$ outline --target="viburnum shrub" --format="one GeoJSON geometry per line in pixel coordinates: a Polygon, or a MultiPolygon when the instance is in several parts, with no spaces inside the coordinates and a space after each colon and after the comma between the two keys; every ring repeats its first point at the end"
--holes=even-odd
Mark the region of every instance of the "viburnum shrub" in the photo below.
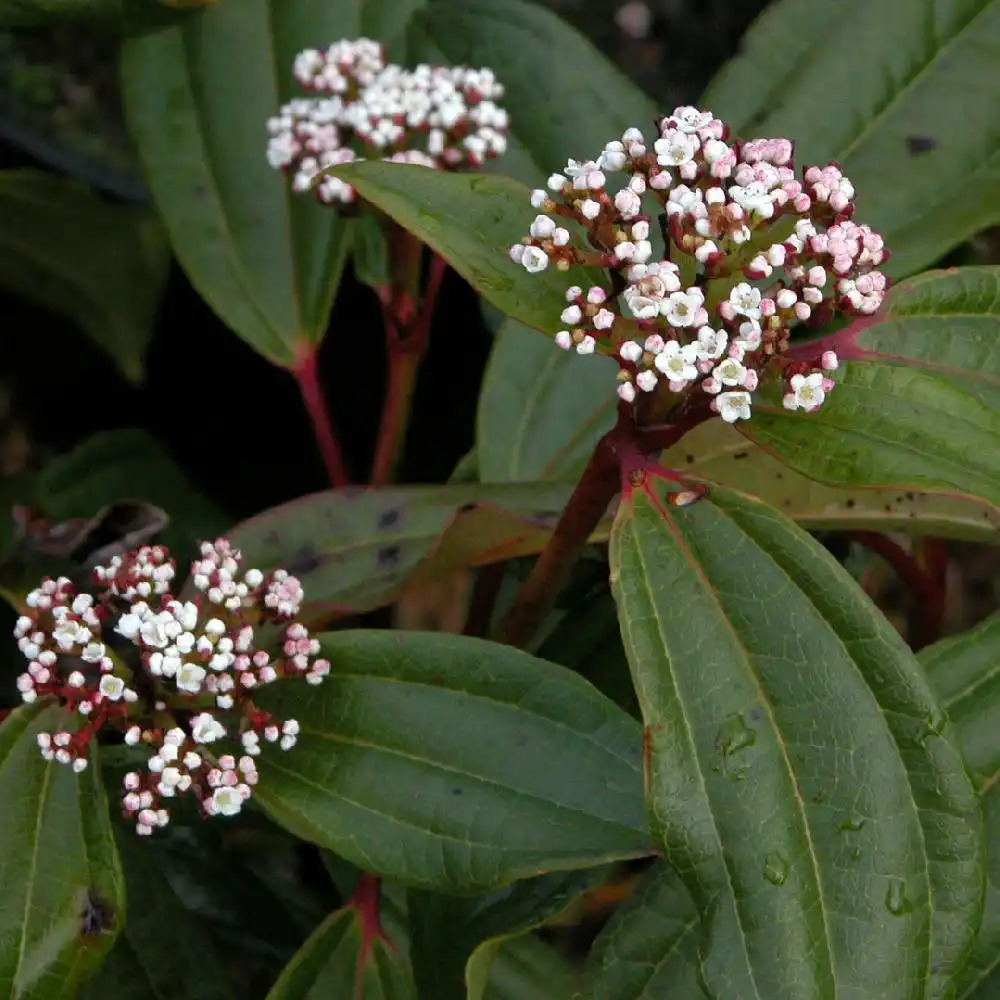
{"type": "MultiPolygon", "coordinates": [[[[128,125],[165,238],[198,295],[277,372],[199,360],[165,396],[92,392],[102,428],[113,413],[142,426],[97,434],[11,486],[14,539],[0,568],[0,591],[14,611],[0,731],[0,995],[35,1000],[129,996],[367,1000],[989,1000],[1000,985],[1000,894],[993,878],[1000,842],[1000,616],[975,625],[954,590],[971,543],[996,543],[1000,515],[1000,273],[978,231],[996,224],[996,4],[942,3],[920,12],[877,0],[849,13],[818,0],[777,0],[696,104],[658,108],[573,29],[529,0],[437,0],[421,5],[218,0],[196,11],[164,8],[123,17],[122,87],[128,125]],[[447,459],[443,430],[462,426],[472,446],[445,483],[399,481],[404,444],[447,459]],[[312,458],[279,386],[305,409],[330,485],[302,497],[287,476],[312,458]],[[246,501],[241,522],[193,483],[195,456],[246,501]],[[177,432],[172,459],[146,425],[177,432]],[[362,403],[378,397],[382,422],[369,428],[362,403]],[[477,391],[475,428],[462,405],[477,391]],[[485,373],[475,351],[492,336],[485,373]]],[[[156,310],[146,290],[155,220],[67,185],[57,196],[20,173],[0,183],[16,221],[0,271],[46,266],[42,304],[71,314],[137,382],[144,355],[129,339],[156,310]]],[[[182,350],[165,340],[149,362],[159,375],[182,350]]],[[[38,369],[49,379],[64,352],[49,347],[38,369]]]]}

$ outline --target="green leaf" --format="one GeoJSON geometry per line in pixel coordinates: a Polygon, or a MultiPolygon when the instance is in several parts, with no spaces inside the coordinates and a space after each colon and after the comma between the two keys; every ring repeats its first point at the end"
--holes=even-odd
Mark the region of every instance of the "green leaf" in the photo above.
{"type": "Polygon", "coordinates": [[[109,821],[96,748],[92,748],[90,767],[79,776],[67,766],[40,758],[36,735],[65,728],[66,711],[40,703],[15,710],[0,726],[0,837],[0,866],[0,995],[26,1000],[75,997],[79,983],[97,968],[119,932],[125,902],[122,875],[109,821]]]}
{"type": "Polygon", "coordinates": [[[144,430],[126,429],[98,433],[87,439],[70,452],[50,462],[40,475],[34,500],[45,514],[56,520],[92,515],[105,505],[123,499],[147,501],[164,509],[170,517],[170,524],[162,536],[166,543],[179,549],[191,549],[196,541],[217,536],[226,525],[225,515],[190,483],[184,472],[156,439],[144,430]]]}
{"type": "Polygon", "coordinates": [[[631,714],[638,715],[635,693],[617,619],[614,602],[608,589],[604,586],[596,593],[587,597],[569,609],[544,640],[537,652],[539,656],[570,668],[583,676],[616,704],[631,714]]]}
{"type": "Polygon", "coordinates": [[[564,272],[552,267],[533,275],[509,259],[509,247],[523,238],[531,221],[530,188],[517,181],[498,175],[444,173],[413,165],[371,161],[347,165],[330,171],[353,184],[364,197],[447,260],[480,294],[503,312],[549,334],[560,330],[560,315],[565,306],[565,289],[573,283],[585,286],[601,284],[603,274],[575,266],[564,272]]]}
{"type": "Polygon", "coordinates": [[[122,83],[128,123],[150,187],[176,253],[191,282],[224,322],[267,358],[279,365],[294,366],[323,336],[350,242],[350,227],[332,210],[309,197],[293,196],[283,175],[266,164],[266,120],[297,92],[291,71],[294,56],[302,49],[360,35],[360,4],[355,0],[221,0],[177,25],[125,43],[122,59],[122,83]]]}
{"type": "Polygon", "coordinates": [[[573,966],[553,948],[531,933],[500,942],[490,969],[484,1000],[567,1000],[574,996],[578,978],[573,966]]]}
{"type": "MultiPolygon", "coordinates": [[[[271,509],[236,527],[230,534],[249,562],[265,570],[281,566],[300,578],[307,596],[307,616],[317,612],[366,610],[392,601],[405,583],[419,583],[461,567],[481,565],[538,552],[547,540],[571,490],[564,486],[455,484],[430,487],[397,487],[375,490],[338,490],[315,494],[271,509]]],[[[607,523],[599,528],[597,537],[607,537],[607,523]]]]}
{"type": "Polygon", "coordinates": [[[412,961],[420,995],[437,1000],[482,1000],[492,966],[502,941],[521,934],[565,909],[576,897],[606,880],[610,871],[608,865],[580,871],[558,872],[518,882],[492,893],[475,897],[455,897],[419,890],[410,890],[407,895],[412,961]]]}
{"type": "Polygon", "coordinates": [[[559,481],[576,482],[600,437],[613,425],[617,411],[614,390],[615,360],[601,356],[584,357],[557,349],[551,341],[516,320],[507,320],[497,333],[480,394],[477,421],[477,443],[481,480],[487,482],[559,481]]]}
{"type": "MultiPolygon", "coordinates": [[[[980,501],[958,495],[902,487],[892,488],[851,488],[832,486],[807,478],[721,420],[711,420],[693,429],[677,444],[660,456],[662,464],[683,474],[703,478],[749,493],[777,508],[808,530],[871,530],[957,538],[980,541],[995,541],[1000,533],[1000,511],[980,501]]],[[[823,418],[822,410],[811,417],[823,418]]]]}
{"type": "Polygon", "coordinates": [[[1000,133],[996,130],[994,67],[1000,48],[1000,0],[912,0],[904,8],[895,0],[848,0],[835,4],[818,4],[810,0],[781,0],[770,5],[741,44],[742,54],[726,66],[709,87],[701,102],[728,121],[741,137],[784,136],[795,140],[799,162],[840,162],[858,191],[859,217],[883,233],[894,255],[888,270],[902,276],[926,267],[973,233],[1000,220],[1000,133]],[[962,95],[974,92],[983,98],[969,103],[962,95]]]}
{"type": "Polygon", "coordinates": [[[972,629],[939,642],[921,651],[919,658],[944,707],[957,728],[965,760],[980,781],[993,782],[1000,773],[1000,686],[1000,615],[993,615],[972,629]]]}
{"type": "Polygon", "coordinates": [[[260,707],[299,721],[302,733],[293,755],[263,751],[268,780],[256,796],[278,823],[297,835],[328,848],[361,867],[408,886],[455,893],[487,891],[542,872],[578,869],[645,853],[650,849],[640,792],[638,725],[572,672],[505,646],[465,637],[409,632],[332,632],[322,638],[324,652],[335,668],[321,687],[283,681],[260,693],[260,707]]]}
{"type": "Polygon", "coordinates": [[[705,994],[698,981],[698,950],[702,933],[698,914],[690,894],[676,874],[661,862],[652,869],[596,940],[588,957],[588,979],[580,1000],[704,1000],[705,994]]]}
{"type": "Polygon", "coordinates": [[[687,508],[664,505],[647,482],[622,502],[612,537],[612,577],[622,629],[646,728],[648,807],[653,831],[693,895],[707,933],[702,968],[707,991],[744,998],[825,997],[855,990],[884,998],[945,997],[972,944],[982,896],[982,818],[950,728],[910,650],[841,566],[816,542],[773,509],[720,487],[687,508]]]}
{"type": "Polygon", "coordinates": [[[960,978],[955,1000],[996,1000],[1000,995],[1000,786],[994,781],[981,794],[989,851],[984,912],[977,939],[968,964],[960,978]]]}
{"type": "Polygon", "coordinates": [[[348,907],[332,914],[317,928],[283,972],[268,994],[268,1000],[309,1000],[320,997],[339,998],[355,1000],[415,1000],[416,994],[411,974],[407,964],[388,942],[378,936],[366,942],[364,926],[356,908],[348,907]]]}
{"type": "MultiPolygon", "coordinates": [[[[555,170],[561,169],[569,158],[595,157],[607,142],[620,137],[627,127],[649,128],[659,109],[615,66],[581,34],[543,6],[521,0],[435,0],[416,20],[413,34],[423,33],[450,63],[491,67],[505,88],[504,106],[511,110],[511,151],[496,163],[497,169],[536,187],[555,170]]],[[[526,209],[520,204],[516,218],[527,219],[526,209]]]]}
{"type": "Polygon", "coordinates": [[[0,171],[0,286],[74,321],[115,363],[128,380],[139,383],[144,378],[144,359],[169,266],[169,249],[154,217],[144,208],[107,202],[80,185],[39,170],[0,171]]]}
{"type": "Polygon", "coordinates": [[[846,362],[846,374],[819,413],[797,416],[777,405],[762,406],[740,430],[796,470],[820,482],[844,486],[880,486],[964,496],[1000,507],[1000,353],[996,349],[1000,320],[996,297],[1000,287],[1000,268],[970,268],[929,274],[903,284],[890,295],[884,315],[835,335],[830,342],[846,362]]]}
{"type": "Polygon", "coordinates": [[[996,735],[1000,726],[1000,615],[994,615],[968,631],[941,641],[921,651],[919,657],[933,686],[955,725],[968,765],[977,777],[985,820],[988,851],[987,879],[984,914],[972,955],[960,981],[957,993],[958,1000],[993,1000],[1000,995],[1000,779],[1000,749],[996,735]]]}
{"type": "Polygon", "coordinates": [[[131,827],[119,829],[117,840],[124,868],[126,889],[130,903],[123,933],[96,977],[87,984],[79,1000],[103,1000],[124,995],[146,998],[183,997],[187,1000],[226,1000],[238,995],[245,985],[210,926],[190,909],[186,897],[179,895],[173,880],[176,860],[168,845],[140,839],[131,827]]]}

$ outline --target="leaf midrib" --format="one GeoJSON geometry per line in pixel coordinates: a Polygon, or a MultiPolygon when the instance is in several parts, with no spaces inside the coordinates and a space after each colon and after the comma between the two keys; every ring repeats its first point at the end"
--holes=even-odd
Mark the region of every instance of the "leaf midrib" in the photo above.
{"type": "MultiPolygon", "coordinates": [[[[833,982],[838,982],[832,932],[829,923],[828,910],[821,869],[805,804],[784,738],[774,714],[772,705],[753,666],[750,652],[744,645],[720,600],[716,591],[675,520],[669,516],[665,521],[679,548],[702,583],[704,591],[741,654],[739,658],[754,686],[768,719],[787,775],[792,786],[796,808],[804,834],[819,900],[828,960],[833,982]]],[[[742,534],[747,535],[726,512],[713,505],[742,534]]],[[[791,587],[795,586],[781,566],[777,566],[791,587]]],[[[759,545],[751,539],[759,550],[759,545]]]]}

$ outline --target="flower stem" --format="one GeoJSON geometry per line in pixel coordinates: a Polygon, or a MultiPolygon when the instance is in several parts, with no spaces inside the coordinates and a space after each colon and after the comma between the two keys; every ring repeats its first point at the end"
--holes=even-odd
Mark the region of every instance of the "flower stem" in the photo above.
{"type": "Polygon", "coordinates": [[[870,531],[851,532],[851,538],[885,560],[909,590],[917,603],[915,613],[910,616],[909,643],[915,652],[939,639],[944,614],[945,596],[944,578],[930,569],[925,569],[916,557],[886,535],[870,531]]]}
{"type": "Polygon", "coordinates": [[[292,371],[300,390],[304,404],[312,424],[315,438],[331,484],[335,488],[350,484],[350,478],[332,421],[319,377],[317,361],[318,349],[312,346],[292,371]]]}
{"type": "MultiPolygon", "coordinates": [[[[383,315],[389,359],[389,375],[387,391],[371,475],[371,484],[377,486],[386,485],[393,480],[405,442],[418,370],[427,348],[431,320],[447,266],[443,258],[433,255],[427,285],[419,309],[414,311],[411,298],[402,282],[382,295],[383,315]]],[[[403,257],[404,266],[411,265],[411,254],[403,257]]],[[[404,237],[413,240],[408,233],[404,237]]]]}
{"type": "MultiPolygon", "coordinates": [[[[673,422],[659,427],[639,428],[632,422],[630,408],[624,404],[620,407],[618,423],[599,441],[554,530],[513,604],[499,625],[494,638],[499,642],[522,647],[528,643],[554,605],[559,593],[568,581],[576,561],[625,480],[631,473],[652,466],[645,456],[668,449],[710,414],[706,407],[694,408],[673,422]]],[[[666,478],[684,481],[680,476],[661,470],[666,478]]]]}
{"type": "Polygon", "coordinates": [[[619,424],[605,435],[598,443],[582,476],[575,487],[551,537],[540,554],[528,578],[523,585],[514,603],[498,627],[496,640],[510,645],[522,647],[529,642],[554,604],[559,592],[568,581],[574,565],[588,540],[620,489],[619,446],[622,436],[619,424]]]}

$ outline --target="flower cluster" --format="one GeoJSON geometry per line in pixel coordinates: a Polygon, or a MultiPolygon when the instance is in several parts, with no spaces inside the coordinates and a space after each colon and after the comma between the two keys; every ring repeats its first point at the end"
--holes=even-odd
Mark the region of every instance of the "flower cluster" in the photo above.
{"type": "Polygon", "coordinates": [[[38,736],[42,757],[85,770],[90,742],[102,729],[122,731],[126,744],[148,746],[152,751],[144,770],[126,774],[122,807],[140,834],[148,834],[170,820],[163,801],[189,791],[207,815],[234,815],[259,779],[255,762],[262,739],[288,751],[295,743],[300,728],[294,719],[280,721],[254,706],[255,690],[282,677],[299,676],[316,685],[330,672],[330,662],[317,657],[320,645],[295,618],[304,594],[298,579],[279,569],[267,574],[242,566],[241,554],[224,539],[201,545],[201,557],[190,566],[194,599],[181,601],[170,593],[177,569],[164,546],[144,546],[94,569],[95,594],[79,592],[67,578],[47,579],[26,597],[28,613],[18,619],[14,635],[30,666],[16,681],[26,703],[50,695],[81,718],[59,731],[38,736]],[[274,654],[258,644],[265,629],[278,633],[280,651],[274,654]],[[236,754],[225,752],[228,740],[236,754]]]}
{"type": "Polygon", "coordinates": [[[506,148],[507,114],[496,102],[504,93],[491,70],[420,65],[411,71],[386,62],[382,45],[365,38],[335,43],[324,52],[312,49],[301,52],[294,62],[294,75],[300,84],[317,96],[293,100],[266,124],[270,137],[267,153],[269,164],[290,174],[295,192],[314,190],[324,203],[351,203],[357,199],[354,187],[328,174],[316,179],[324,168],[374,156],[441,169],[481,166],[487,159],[501,156],[506,148]]]}
{"type": "Polygon", "coordinates": [[[578,265],[610,271],[610,288],[570,286],[556,343],[580,353],[613,352],[619,361],[618,395],[630,404],[655,391],[685,393],[697,386],[711,397],[710,407],[729,423],[751,416],[751,397],[765,371],[780,373],[784,381],[783,403],[789,409],[817,410],[835,384],[830,376],[840,365],[832,350],[806,362],[785,358],[793,326],[826,324],[836,315],[871,315],[881,306],[888,280],[878,268],[889,257],[880,234],[854,220],[854,188],[838,166],[810,167],[796,177],[793,142],[779,138],[729,142],[728,127],[709,112],[683,106],[659,121],[651,149],[640,129],[632,128],[606,146],[595,160],[573,161],[532,194],[531,203],[538,213],[526,237],[509,249],[512,260],[531,272],[578,265]],[[624,182],[610,191],[608,175],[624,175],[624,182]],[[654,240],[662,236],[664,250],[654,250],[654,240]],[[570,232],[584,233],[586,247],[570,232]]]}

